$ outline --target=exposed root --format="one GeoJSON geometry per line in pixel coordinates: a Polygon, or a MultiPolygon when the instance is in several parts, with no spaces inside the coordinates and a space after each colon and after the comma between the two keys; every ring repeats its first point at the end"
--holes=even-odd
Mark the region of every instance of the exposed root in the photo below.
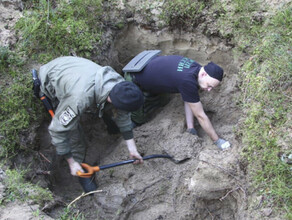
{"type": "Polygon", "coordinates": [[[97,191],[92,191],[87,193],[83,193],[72,201],[72,203],[71,201],[67,207],[69,208],[73,203],[74,203],[80,199],[87,196],[92,194],[95,193],[100,193],[104,191],[102,190],[95,190],[97,191]]]}
{"type": "Polygon", "coordinates": [[[237,187],[237,188],[231,190],[226,193],[227,194],[218,200],[222,201],[231,193],[240,189],[242,192],[243,190],[243,192],[245,196],[245,192],[241,187],[237,187]]]}

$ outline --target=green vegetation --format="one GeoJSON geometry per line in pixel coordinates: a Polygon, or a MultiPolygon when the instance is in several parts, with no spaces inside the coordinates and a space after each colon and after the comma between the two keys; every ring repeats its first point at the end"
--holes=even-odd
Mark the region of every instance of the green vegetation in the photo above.
{"type": "Polygon", "coordinates": [[[16,28],[21,31],[22,37],[22,49],[26,51],[28,55],[37,58],[41,62],[47,62],[56,57],[63,55],[76,54],[83,57],[89,58],[94,47],[94,45],[100,44],[102,31],[101,28],[100,18],[102,14],[102,0],[83,0],[61,1],[55,1],[57,5],[52,5],[53,1],[40,0],[40,1],[29,6],[33,9],[29,11],[25,11],[23,18],[18,21],[16,28]]]}
{"type": "Polygon", "coordinates": [[[287,219],[292,219],[292,173],[291,166],[282,162],[279,157],[282,153],[291,153],[291,125],[292,93],[291,89],[292,75],[292,54],[291,50],[292,40],[292,7],[291,3],[273,15],[263,17],[259,14],[255,13],[264,10],[259,8],[255,1],[244,0],[246,1],[235,1],[233,10],[225,13],[220,19],[221,25],[221,34],[229,38],[231,33],[235,44],[239,46],[239,49],[250,54],[250,59],[246,61],[241,71],[242,83],[241,87],[242,91],[241,101],[243,110],[245,113],[245,120],[242,126],[238,131],[241,135],[244,144],[243,155],[249,162],[249,172],[253,178],[255,187],[264,195],[268,202],[287,214],[287,219]]]}
{"type": "Polygon", "coordinates": [[[62,214],[61,215],[58,219],[61,220],[83,220],[87,218],[81,213],[77,210],[77,211],[73,208],[68,207],[64,209],[62,214]]]}
{"type": "MultiPolygon", "coordinates": [[[[236,42],[236,45],[241,51],[246,52],[250,48],[260,43],[261,37],[263,33],[259,30],[263,29],[263,24],[266,17],[262,13],[265,9],[260,8],[260,1],[242,0],[237,0],[233,2],[233,8],[230,10],[230,6],[223,4],[220,6],[221,8],[219,20],[219,24],[220,34],[225,38],[231,39],[236,42]]],[[[218,8],[218,4],[214,6],[218,8]]]]}
{"type": "MultiPolygon", "coordinates": [[[[23,65],[23,61],[19,55],[16,52],[12,51],[7,47],[0,46],[0,72],[4,74],[6,73],[7,69],[13,67],[11,66],[17,67],[21,67],[19,66],[23,65]]],[[[7,72],[10,72],[13,76],[13,72],[11,70],[7,72]]]]}
{"type": "MultiPolygon", "coordinates": [[[[13,155],[23,148],[22,144],[20,140],[21,134],[25,135],[28,131],[30,124],[36,120],[38,112],[40,108],[36,108],[37,101],[36,103],[32,95],[32,86],[30,74],[27,71],[24,75],[22,71],[23,65],[23,60],[19,54],[15,52],[13,52],[6,48],[0,48],[1,66],[1,81],[6,83],[0,84],[0,133],[0,142],[1,148],[0,152],[1,156],[9,157],[13,155]]],[[[40,112],[39,115],[43,115],[40,112]]]]}
{"type": "Polygon", "coordinates": [[[14,78],[9,87],[1,86],[0,104],[1,110],[0,119],[1,123],[0,130],[1,134],[4,138],[1,141],[2,148],[1,151],[1,155],[7,157],[13,156],[15,153],[19,152],[19,150],[24,148],[20,140],[21,134],[25,135],[28,131],[31,124],[38,118],[37,116],[38,112],[40,117],[43,113],[39,110],[43,108],[37,108],[38,103],[32,96],[32,92],[31,79],[26,75],[20,75],[16,78],[14,78]]]}
{"type": "Polygon", "coordinates": [[[175,1],[166,1],[163,6],[163,11],[161,15],[161,19],[165,20],[166,24],[174,28],[191,29],[189,28],[195,27],[201,22],[200,18],[202,17],[201,12],[202,14],[202,10],[206,7],[205,2],[205,1],[183,0],[179,0],[175,1]]]}
{"type": "Polygon", "coordinates": [[[17,200],[24,201],[33,201],[40,205],[44,205],[45,202],[50,201],[53,199],[51,192],[47,189],[44,189],[35,184],[32,184],[24,181],[24,176],[27,171],[22,169],[23,170],[9,170],[9,169],[5,171],[7,176],[4,180],[4,184],[6,187],[5,195],[4,200],[1,201],[1,203],[5,203],[5,202],[17,200]]]}

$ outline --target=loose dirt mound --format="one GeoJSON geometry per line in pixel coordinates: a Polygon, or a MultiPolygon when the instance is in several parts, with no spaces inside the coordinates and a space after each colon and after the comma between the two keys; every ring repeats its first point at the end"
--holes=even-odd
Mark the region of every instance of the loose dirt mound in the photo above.
{"type": "MultiPolygon", "coordinates": [[[[205,219],[208,217],[216,216],[220,219],[235,219],[238,214],[238,205],[237,198],[244,194],[244,188],[238,175],[238,162],[234,154],[235,148],[228,152],[222,152],[217,150],[215,146],[202,138],[195,137],[185,133],[183,107],[180,96],[175,96],[169,105],[164,109],[150,122],[136,129],[135,134],[140,152],[146,155],[165,152],[174,156],[176,160],[190,159],[183,163],[176,164],[169,160],[165,159],[156,159],[145,161],[144,165],[138,166],[134,166],[130,165],[114,169],[112,172],[106,171],[100,172],[98,177],[100,186],[104,193],[95,195],[91,201],[99,205],[93,207],[86,205],[86,202],[80,202],[80,207],[85,207],[93,210],[98,210],[98,217],[102,219],[205,219]],[[223,197],[234,189],[233,196],[223,197]]],[[[127,151],[123,143],[116,147],[112,153],[103,160],[103,163],[112,163],[110,162],[126,159],[127,151]]],[[[91,216],[92,219],[97,216],[91,216]]]]}
{"type": "MultiPolygon", "coordinates": [[[[220,151],[205,137],[201,138],[185,133],[183,105],[180,96],[176,95],[168,105],[150,122],[135,129],[135,135],[140,153],[144,155],[167,153],[174,156],[176,160],[182,162],[177,164],[168,159],[153,159],[145,161],[143,165],[127,165],[101,171],[97,174],[99,189],[103,191],[91,197],[82,198],[76,202],[76,207],[84,213],[88,219],[212,219],[212,216],[221,219],[236,219],[239,215],[239,211],[244,205],[245,190],[243,181],[240,175],[239,162],[236,158],[237,145],[233,139],[233,150],[225,152],[220,151]],[[187,158],[189,159],[183,162],[187,158]]],[[[89,156],[86,161],[92,161],[102,155],[106,155],[101,160],[101,164],[107,164],[128,159],[128,154],[125,144],[121,138],[112,144],[107,137],[108,142],[101,145],[107,145],[111,152],[107,155],[102,152],[106,149],[101,149],[98,141],[90,142],[97,147],[89,156]]],[[[67,184],[62,187],[57,184],[55,188],[59,196],[72,200],[82,191],[69,182],[77,183],[76,178],[69,176],[59,176],[58,179],[67,179],[67,184]]],[[[232,124],[227,124],[223,127],[226,139],[232,140],[232,124]]],[[[97,132],[95,141],[105,138],[104,134],[97,132]]],[[[219,117],[214,113],[213,118],[219,117]]]]}

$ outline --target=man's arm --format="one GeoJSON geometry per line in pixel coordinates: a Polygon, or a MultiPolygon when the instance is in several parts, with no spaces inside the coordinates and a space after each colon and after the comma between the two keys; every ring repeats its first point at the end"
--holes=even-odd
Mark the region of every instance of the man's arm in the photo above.
{"type": "Polygon", "coordinates": [[[138,153],[134,139],[132,138],[133,139],[125,140],[130,154],[130,157],[134,159],[136,159],[138,160],[133,163],[135,164],[143,163],[143,160],[140,154],[138,153]]]}
{"type": "Polygon", "coordinates": [[[118,110],[117,113],[117,117],[114,119],[121,132],[124,139],[127,145],[130,155],[131,158],[136,159],[138,160],[133,163],[136,164],[143,163],[143,160],[140,154],[138,153],[136,145],[133,137],[133,133],[132,128],[130,114],[129,112],[121,111],[123,110],[118,110]]]}
{"type": "Polygon", "coordinates": [[[184,103],[185,113],[186,121],[187,129],[191,129],[194,128],[194,115],[190,107],[189,103],[185,102],[184,103]]]}
{"type": "MultiPolygon", "coordinates": [[[[201,102],[193,103],[191,103],[185,102],[186,117],[187,121],[189,117],[190,119],[190,111],[188,110],[191,110],[192,114],[196,117],[199,123],[204,130],[214,142],[218,140],[219,138],[212,125],[208,117],[205,113],[201,102]]],[[[187,122],[188,124],[188,121],[187,122]]]]}

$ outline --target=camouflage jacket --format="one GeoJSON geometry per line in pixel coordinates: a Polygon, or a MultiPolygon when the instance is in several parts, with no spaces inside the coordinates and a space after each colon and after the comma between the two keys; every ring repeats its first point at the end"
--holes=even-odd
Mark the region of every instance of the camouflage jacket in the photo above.
{"type": "MultiPolygon", "coordinates": [[[[112,88],[118,83],[124,80],[122,76],[115,72],[111,67],[107,66],[103,67],[87,59],[76,57],[60,57],[40,67],[39,76],[41,83],[41,93],[45,94],[50,99],[55,110],[55,114],[49,126],[49,130],[52,140],[52,144],[55,145],[58,155],[62,155],[70,153],[70,147],[68,141],[69,140],[71,131],[77,129],[80,117],[84,112],[89,110],[93,107],[98,108],[99,117],[102,117],[105,103],[108,96],[112,88]]],[[[116,116],[114,119],[121,132],[125,140],[133,138],[133,135],[131,126],[130,113],[118,109],[116,116]]]]}

